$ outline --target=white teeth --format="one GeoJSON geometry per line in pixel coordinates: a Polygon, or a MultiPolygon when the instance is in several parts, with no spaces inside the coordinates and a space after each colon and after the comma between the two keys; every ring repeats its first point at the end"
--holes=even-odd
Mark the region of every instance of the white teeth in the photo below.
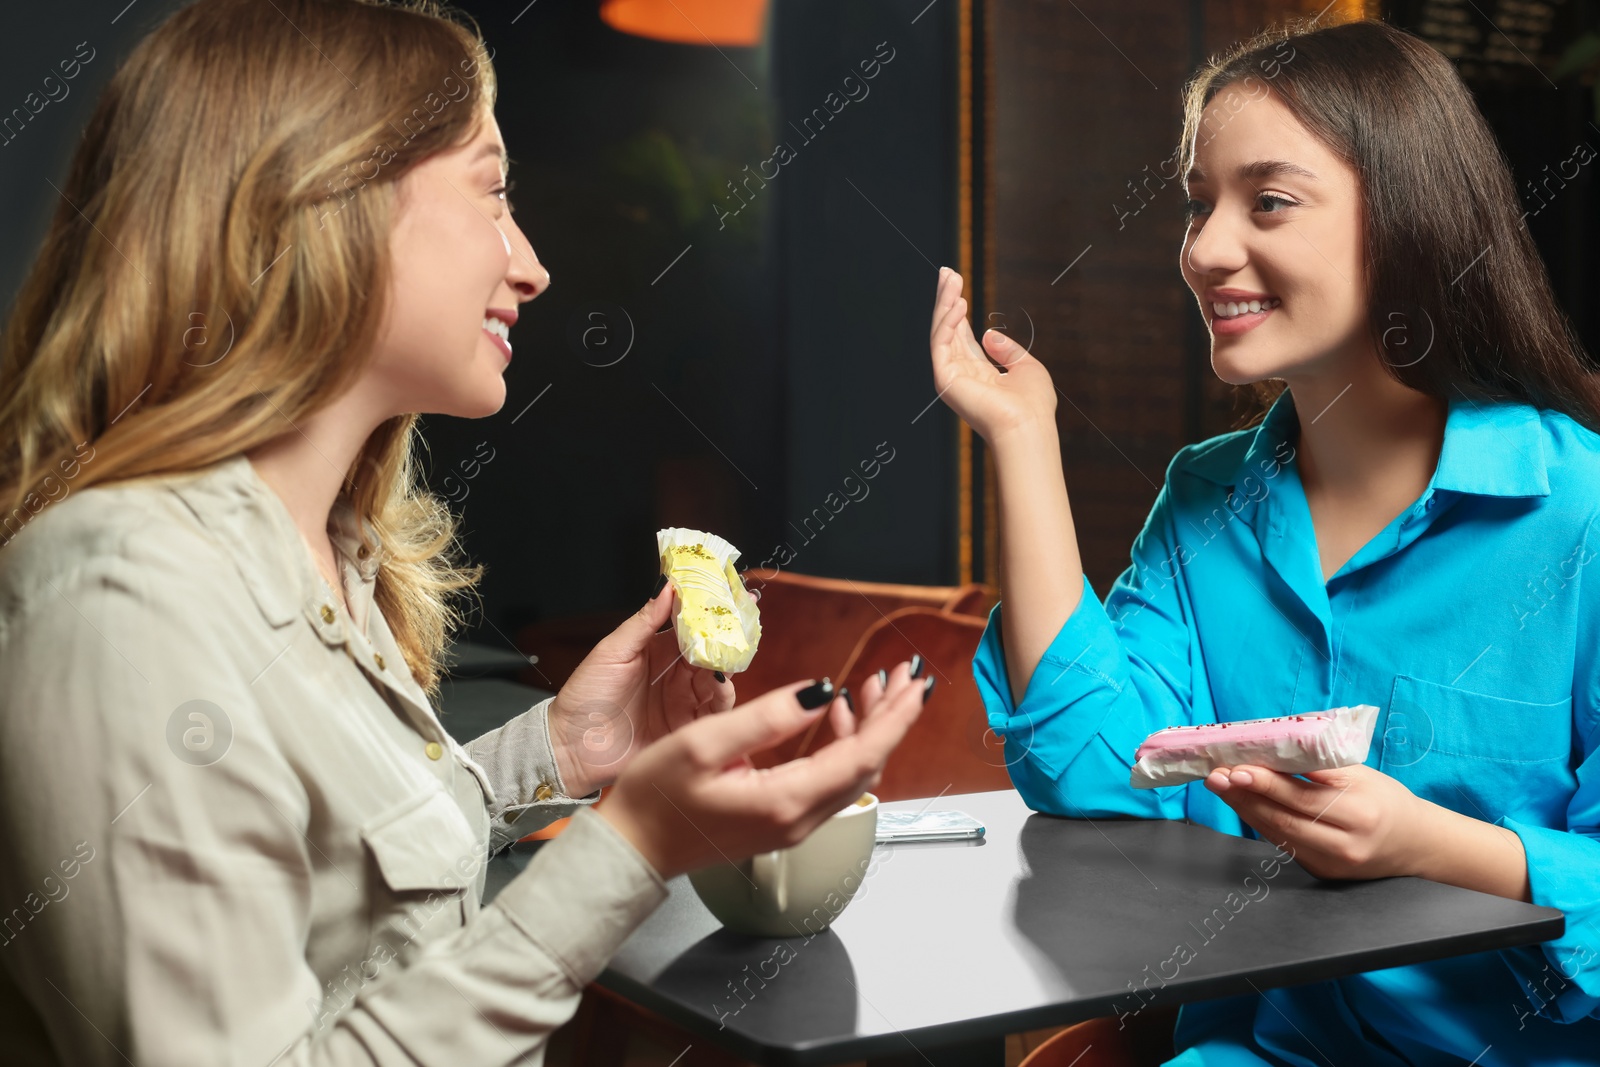
{"type": "Polygon", "coordinates": [[[1271,297],[1264,299],[1257,299],[1241,302],[1214,302],[1212,306],[1217,318],[1232,318],[1243,314],[1256,313],[1273,309],[1281,305],[1281,300],[1271,297]]]}
{"type": "Polygon", "coordinates": [[[497,318],[485,317],[483,320],[483,328],[488,331],[505,340],[509,340],[509,326],[504,321],[497,318]]]}

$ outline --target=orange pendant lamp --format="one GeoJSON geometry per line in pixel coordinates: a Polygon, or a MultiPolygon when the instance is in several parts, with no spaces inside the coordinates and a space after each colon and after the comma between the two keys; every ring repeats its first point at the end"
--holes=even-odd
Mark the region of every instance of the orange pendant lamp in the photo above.
{"type": "Polygon", "coordinates": [[[602,20],[616,30],[637,36],[672,42],[703,45],[753,47],[761,43],[767,7],[767,0],[603,0],[600,10],[602,20]]]}

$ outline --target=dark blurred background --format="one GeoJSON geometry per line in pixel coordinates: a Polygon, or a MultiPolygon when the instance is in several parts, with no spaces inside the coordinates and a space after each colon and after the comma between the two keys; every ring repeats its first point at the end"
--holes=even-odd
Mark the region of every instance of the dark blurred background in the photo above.
{"type": "MultiPolygon", "coordinates": [[[[657,569],[653,532],[673,524],[719,531],[743,551],[743,563],[869,583],[994,583],[993,502],[980,443],[935,398],[925,345],[937,268],[948,263],[967,273],[975,327],[1002,325],[1049,364],[1061,391],[1060,424],[1088,575],[1102,593],[1120,570],[1176,448],[1234,426],[1246,410],[1210,373],[1203,327],[1177,271],[1183,195],[1159,174],[1179,135],[1181,85],[1206,55],[1259,28],[1295,17],[1385,17],[1422,35],[1455,59],[1501,140],[1562,303],[1587,347],[1596,352],[1597,200],[1594,167],[1571,168],[1575,146],[1600,147],[1594,67],[1600,13],[1592,0],[1110,0],[981,2],[977,0],[629,0],[603,12],[600,0],[466,0],[495,54],[518,219],[555,279],[551,291],[523,310],[504,410],[484,420],[428,419],[431,485],[456,503],[470,555],[488,566],[472,637],[536,654],[563,640],[583,645],[640,604],[657,569]]],[[[99,1],[11,10],[0,56],[0,288],[6,306],[37,248],[61,172],[98,89],[138,38],[178,4],[171,0],[99,1]],[[75,53],[84,65],[63,99],[45,100],[41,79],[75,53]]]]}

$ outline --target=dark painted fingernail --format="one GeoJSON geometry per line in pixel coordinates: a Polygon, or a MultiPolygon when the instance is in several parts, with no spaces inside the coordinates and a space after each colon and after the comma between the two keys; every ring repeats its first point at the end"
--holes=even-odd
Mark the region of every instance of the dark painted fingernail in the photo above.
{"type": "Polygon", "coordinates": [[[830,679],[825,678],[798,692],[796,698],[802,707],[807,710],[814,710],[831,702],[834,697],[834,689],[830,679]]]}
{"type": "Polygon", "coordinates": [[[726,676],[719,670],[714,672],[714,678],[719,684],[727,682],[726,676]]]}
{"type": "Polygon", "coordinates": [[[886,670],[880,669],[877,673],[877,677],[880,683],[880,688],[886,690],[888,685],[888,674],[886,670]]]}
{"type": "Polygon", "coordinates": [[[840,694],[844,699],[847,706],[852,713],[855,711],[852,696],[847,686],[840,690],[840,694]]]}
{"type": "Polygon", "coordinates": [[[923,699],[926,700],[931,694],[935,686],[936,678],[930,675],[926,680],[923,689],[923,699]]]}
{"type": "Polygon", "coordinates": [[[921,655],[914,655],[910,663],[909,677],[914,678],[919,677],[923,668],[923,661],[921,655]]]}
{"type": "Polygon", "coordinates": [[[668,579],[666,574],[660,574],[648,599],[652,600],[659,595],[666,584],[668,579]]]}

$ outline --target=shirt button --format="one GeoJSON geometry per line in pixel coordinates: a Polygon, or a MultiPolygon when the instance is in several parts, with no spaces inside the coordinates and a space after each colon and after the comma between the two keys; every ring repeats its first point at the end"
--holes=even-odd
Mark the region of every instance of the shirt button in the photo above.
{"type": "Polygon", "coordinates": [[[326,623],[332,624],[336,618],[336,613],[331,605],[325,604],[320,609],[322,617],[326,623]]]}
{"type": "Polygon", "coordinates": [[[437,741],[429,741],[425,747],[425,752],[428,758],[436,761],[442,758],[443,752],[443,748],[437,741]]]}
{"type": "Polygon", "coordinates": [[[554,791],[548,783],[542,781],[535,790],[534,795],[536,801],[547,801],[554,797],[554,791]]]}
{"type": "Polygon", "coordinates": [[[374,657],[377,668],[381,671],[385,669],[385,661],[381,653],[374,652],[374,657]]]}

